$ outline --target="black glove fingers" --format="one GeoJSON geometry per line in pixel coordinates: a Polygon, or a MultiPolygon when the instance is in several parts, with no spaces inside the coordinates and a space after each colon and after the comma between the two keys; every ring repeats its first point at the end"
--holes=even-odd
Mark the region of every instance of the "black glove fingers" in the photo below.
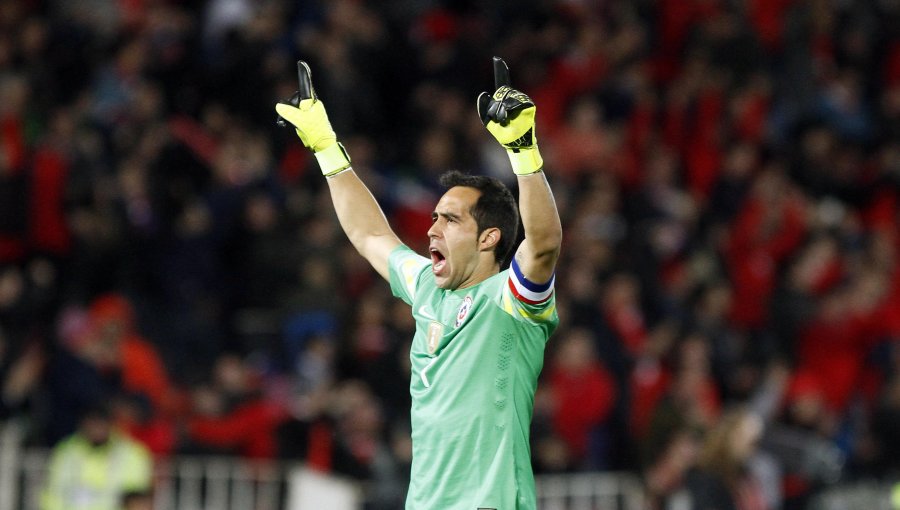
{"type": "Polygon", "coordinates": [[[299,82],[298,92],[300,99],[315,99],[315,93],[311,79],[311,71],[306,62],[301,60],[297,62],[298,76],[298,84],[299,82]]]}
{"type": "MultiPolygon", "coordinates": [[[[288,104],[295,107],[299,106],[299,92],[295,92],[289,99],[285,100],[279,101],[279,103],[288,104]]],[[[280,127],[288,127],[288,122],[283,118],[279,114],[276,117],[276,124],[280,127]]]]}
{"type": "Polygon", "coordinates": [[[480,118],[484,125],[486,126],[490,119],[488,112],[489,107],[491,103],[491,96],[488,92],[483,92],[478,96],[477,103],[477,110],[480,118]]]}
{"type": "Polygon", "coordinates": [[[510,76],[508,67],[503,59],[497,56],[493,57],[493,62],[495,85],[495,89],[498,89],[504,86],[511,86],[510,76]]]}
{"type": "Polygon", "coordinates": [[[494,57],[493,61],[494,67],[495,89],[492,95],[484,92],[479,95],[477,106],[479,115],[485,126],[490,120],[504,126],[508,124],[510,120],[514,119],[523,108],[534,106],[529,97],[523,93],[511,87],[509,68],[501,57],[494,57]]]}
{"type": "Polygon", "coordinates": [[[496,122],[500,122],[499,117],[499,111],[502,106],[501,102],[495,100],[490,102],[487,111],[487,115],[489,119],[496,122]]]}
{"type": "Polygon", "coordinates": [[[509,120],[515,119],[521,110],[534,106],[534,104],[528,96],[520,91],[513,89],[511,89],[504,97],[503,101],[509,120]]]}
{"type": "MultiPolygon", "coordinates": [[[[298,78],[298,90],[287,100],[279,102],[293,106],[298,108],[300,101],[305,99],[316,98],[311,79],[311,71],[306,62],[300,60],[297,62],[298,78]]],[[[288,127],[288,122],[279,115],[276,119],[276,124],[280,127],[288,127]]]]}
{"type": "Polygon", "coordinates": [[[500,124],[505,126],[509,120],[509,113],[507,108],[504,103],[500,102],[497,111],[496,117],[496,121],[500,124]]]}
{"type": "Polygon", "coordinates": [[[522,107],[526,107],[533,106],[533,103],[527,95],[517,90],[511,90],[504,98],[504,102],[509,109],[518,109],[522,107]]]}

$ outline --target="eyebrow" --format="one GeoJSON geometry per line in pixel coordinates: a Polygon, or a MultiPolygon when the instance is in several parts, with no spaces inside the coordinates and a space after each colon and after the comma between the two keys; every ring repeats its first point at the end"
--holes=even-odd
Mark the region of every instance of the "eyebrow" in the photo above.
{"type": "Polygon", "coordinates": [[[457,214],[449,212],[441,212],[434,211],[432,214],[432,219],[436,219],[438,216],[457,221],[461,221],[461,216],[457,214]]]}

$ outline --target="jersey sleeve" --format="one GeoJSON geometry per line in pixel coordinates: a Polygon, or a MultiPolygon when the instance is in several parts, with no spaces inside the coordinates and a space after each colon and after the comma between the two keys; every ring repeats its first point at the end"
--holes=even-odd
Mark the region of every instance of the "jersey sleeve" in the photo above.
{"type": "Polygon", "coordinates": [[[391,253],[388,260],[389,270],[389,282],[393,295],[401,299],[408,304],[412,305],[421,279],[431,264],[430,259],[421,256],[405,245],[401,245],[391,253]]]}
{"type": "Polygon", "coordinates": [[[557,322],[555,295],[555,275],[548,281],[544,283],[535,283],[525,279],[517,262],[514,258],[508,272],[507,282],[502,289],[501,301],[503,309],[513,317],[533,323],[539,323],[557,322]]]}

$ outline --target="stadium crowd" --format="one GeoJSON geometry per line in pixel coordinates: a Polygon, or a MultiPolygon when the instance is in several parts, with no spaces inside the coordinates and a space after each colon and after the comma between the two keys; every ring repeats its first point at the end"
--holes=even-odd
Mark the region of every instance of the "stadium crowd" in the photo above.
{"type": "Polygon", "coordinates": [[[897,477],[900,466],[900,230],[900,3],[824,0],[575,0],[495,1],[9,0],[0,3],[0,419],[26,423],[29,444],[50,447],[73,432],[83,411],[106,400],[119,426],[158,455],[217,453],[304,461],[318,468],[372,482],[374,504],[395,509],[405,493],[410,453],[407,349],[414,329],[409,312],[341,234],[317,165],[293,134],[276,126],[273,104],[296,89],[295,61],[307,60],[336,130],[404,242],[422,251],[442,171],[456,168],[516,182],[501,149],[488,137],[475,112],[475,97],[491,86],[491,55],[504,56],[519,87],[537,103],[538,137],[566,232],[556,280],[561,327],[550,340],[535,407],[531,449],[537,473],[627,469],[640,475],[659,509],[686,493],[714,508],[795,509],[837,479],[897,477]]]}

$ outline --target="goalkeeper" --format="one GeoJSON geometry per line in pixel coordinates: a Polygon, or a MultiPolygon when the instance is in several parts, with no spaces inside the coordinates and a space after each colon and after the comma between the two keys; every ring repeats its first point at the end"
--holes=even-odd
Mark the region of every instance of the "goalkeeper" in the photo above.
{"type": "Polygon", "coordinates": [[[411,346],[411,419],[413,458],[406,508],[419,510],[536,509],[536,499],[528,439],[537,379],[542,366],[545,343],[558,323],[554,293],[554,268],[560,251],[561,227],[554,199],[544,174],[535,134],[535,105],[525,94],[511,88],[506,63],[494,58],[495,92],[480,94],[476,109],[487,130],[506,148],[520,188],[518,208],[510,191],[496,179],[448,171],[440,181],[447,189],[434,208],[432,225],[428,232],[430,258],[412,252],[392,231],[375,199],[351,168],[350,159],[331,128],[323,103],[315,96],[308,66],[298,62],[300,89],[290,100],[276,105],[280,124],[291,123],[304,144],[313,151],[325,176],[340,224],[356,249],[390,285],[394,295],[411,305],[417,329],[411,346]],[[514,247],[520,214],[525,236],[507,269],[500,266],[514,247]]]}

